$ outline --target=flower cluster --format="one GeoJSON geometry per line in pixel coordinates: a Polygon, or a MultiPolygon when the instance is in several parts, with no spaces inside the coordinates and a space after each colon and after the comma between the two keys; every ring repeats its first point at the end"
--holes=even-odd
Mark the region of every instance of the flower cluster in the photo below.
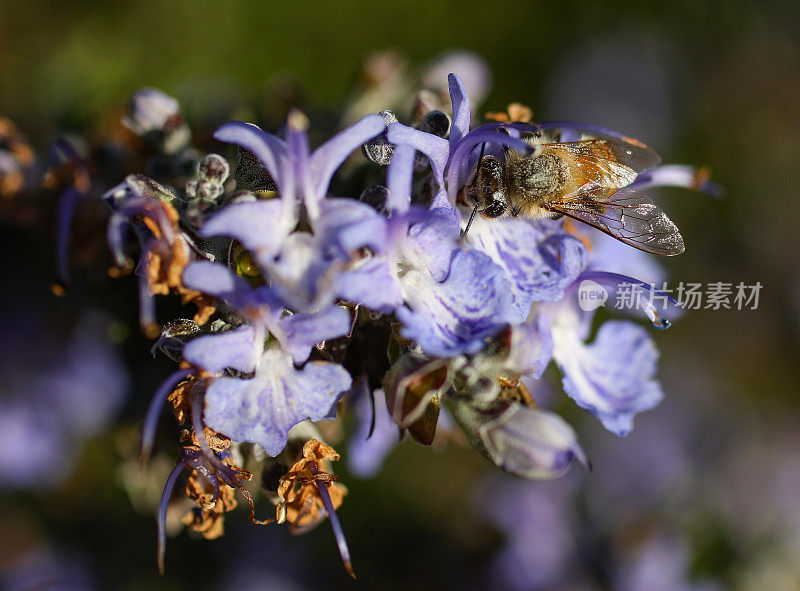
{"type": "MultiPolygon", "coordinates": [[[[627,283],[647,286],[662,276],[647,256],[586,227],[560,220],[477,216],[465,194],[486,154],[501,162],[506,154],[528,155],[544,133],[554,142],[625,137],[597,126],[570,123],[532,124],[529,110],[518,105],[474,128],[470,100],[461,78],[449,75],[449,107],[422,93],[409,126],[390,111],[367,115],[312,150],[307,116],[292,109],[279,135],[240,121],[224,124],[213,136],[236,157],[199,153],[190,146],[191,134],[174,100],[153,89],[140,91],[132,100],[127,126],[155,146],[146,174],[133,174],[103,196],[112,210],[107,236],[120,271],[135,268],[127,253],[131,228],[141,247],[138,265],[142,327],[159,338],[153,347],[180,364],[154,396],[144,424],[142,456],[150,455],[161,407],[169,401],[183,430],[181,455],[162,496],[159,556],[163,562],[164,521],[171,491],[184,469],[191,470],[186,493],[197,504],[184,523],[208,538],[222,534],[222,515],[236,506],[234,490],[241,491],[255,514],[251,488],[245,484],[258,469],[261,492],[275,505],[275,520],[303,532],[329,515],[345,565],[351,571],[349,553],[335,512],[347,491],[334,477],[330,462],[339,458],[315,423],[335,418],[350,405],[362,420],[350,449],[364,473],[376,470],[382,455],[405,433],[420,444],[431,445],[438,427],[452,429],[456,423],[476,449],[499,468],[528,479],[553,478],[575,462],[589,464],[571,426],[560,416],[536,405],[537,383],[552,361],[562,374],[565,393],[619,436],[631,430],[636,413],[656,407],[663,395],[655,375],[658,352],[649,331],[631,320],[607,320],[593,333],[594,312],[580,309],[575,293],[584,279],[614,290],[627,283]],[[194,317],[172,320],[158,330],[153,296],[171,293],[196,306],[194,317]],[[362,183],[355,194],[339,197],[331,187],[335,174],[362,183]]],[[[645,171],[623,189],[631,194],[663,185],[700,188],[706,180],[690,167],[665,166],[645,171]]],[[[641,311],[658,328],[669,324],[652,305],[642,304],[641,311]]]]}

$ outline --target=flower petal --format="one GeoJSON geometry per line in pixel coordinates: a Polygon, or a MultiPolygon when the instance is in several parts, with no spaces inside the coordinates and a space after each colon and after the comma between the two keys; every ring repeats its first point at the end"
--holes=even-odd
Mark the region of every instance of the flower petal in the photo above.
{"type": "Polygon", "coordinates": [[[588,410],[600,420],[607,429],[621,436],[632,430],[634,414],[653,408],[658,405],[663,396],[660,385],[655,378],[658,351],[646,330],[639,325],[626,321],[607,321],[601,326],[593,343],[585,345],[568,326],[556,324],[552,327],[555,346],[553,356],[564,374],[563,383],[566,393],[582,407],[588,410]]]}
{"type": "Polygon", "coordinates": [[[374,253],[382,253],[386,251],[387,220],[373,208],[366,204],[349,198],[331,198],[323,200],[320,204],[321,217],[313,223],[315,234],[328,246],[335,244],[342,255],[348,255],[363,247],[369,247],[374,253]]]}
{"type": "Polygon", "coordinates": [[[185,345],[183,352],[184,360],[209,373],[217,374],[225,369],[230,368],[246,373],[252,372],[255,368],[257,357],[255,342],[255,329],[251,326],[243,326],[237,329],[218,334],[206,335],[195,338],[185,345]]]}
{"type": "Polygon", "coordinates": [[[187,287],[224,300],[238,308],[243,308],[251,303],[251,293],[252,289],[246,281],[226,266],[208,261],[195,261],[186,266],[182,274],[182,282],[187,287]]]}
{"type": "Polygon", "coordinates": [[[452,73],[448,75],[449,92],[451,100],[453,116],[450,133],[450,145],[454,146],[469,132],[470,120],[471,120],[469,99],[467,91],[460,77],[452,73]]]}
{"type": "Polygon", "coordinates": [[[387,129],[387,137],[390,142],[397,145],[408,145],[421,152],[430,160],[433,173],[440,187],[444,187],[444,173],[448,158],[450,149],[448,141],[435,135],[411,128],[398,123],[391,123],[387,129]]]}
{"type": "Polygon", "coordinates": [[[468,239],[470,244],[491,257],[493,261],[505,270],[511,283],[513,305],[516,312],[516,323],[527,319],[532,302],[552,302],[560,300],[564,295],[564,289],[574,281],[585,260],[586,254],[585,247],[578,239],[563,232],[547,237],[539,230],[538,226],[522,219],[487,220],[475,217],[468,239]]]}
{"type": "Polygon", "coordinates": [[[267,261],[277,253],[286,237],[294,228],[297,222],[296,216],[284,216],[284,205],[281,199],[270,199],[232,204],[213,216],[202,225],[201,232],[202,236],[228,236],[236,239],[259,261],[267,261]]]}
{"type": "Polygon", "coordinates": [[[338,306],[331,306],[315,314],[295,314],[281,320],[280,324],[286,335],[284,346],[291,356],[294,363],[301,364],[307,360],[313,347],[320,342],[344,336],[351,330],[351,317],[347,310],[338,306]]]}
{"type": "Polygon", "coordinates": [[[208,426],[235,441],[257,443],[272,457],[280,454],[287,442],[289,429],[296,424],[308,419],[313,421],[326,419],[342,393],[351,386],[351,378],[347,371],[337,364],[314,361],[307,363],[302,370],[295,369],[291,357],[279,347],[272,347],[264,352],[253,379],[241,379],[230,377],[222,377],[213,381],[206,391],[204,419],[208,426]]]}
{"type": "Polygon", "coordinates": [[[352,152],[384,130],[385,126],[384,119],[381,115],[373,114],[364,117],[317,148],[311,156],[310,165],[310,171],[313,177],[313,188],[316,199],[321,199],[326,196],[331,179],[334,173],[352,152]]]}
{"type": "Polygon", "coordinates": [[[475,352],[483,346],[483,339],[494,334],[514,318],[510,286],[502,269],[493,263],[489,257],[476,251],[457,251],[452,261],[449,275],[445,281],[437,282],[424,270],[411,270],[402,277],[401,282],[407,307],[402,307],[397,310],[398,319],[404,324],[400,332],[404,337],[415,340],[430,355],[449,357],[468,352],[475,352]]]}
{"type": "Polygon", "coordinates": [[[281,162],[287,151],[287,144],[275,135],[265,132],[255,125],[239,121],[231,121],[221,126],[214,134],[214,138],[220,141],[241,146],[255,155],[264,165],[280,189],[286,191],[284,186],[286,179],[282,178],[284,172],[281,162]]]}
{"type": "Polygon", "coordinates": [[[389,194],[386,206],[390,212],[402,213],[408,210],[411,202],[412,185],[416,150],[411,145],[401,144],[395,148],[387,173],[387,186],[389,194]]]}
{"type": "Polygon", "coordinates": [[[399,283],[390,269],[388,261],[382,258],[374,257],[359,262],[357,267],[340,272],[337,277],[337,295],[342,300],[362,305],[372,310],[384,313],[390,313],[403,303],[402,291],[399,283]]]}

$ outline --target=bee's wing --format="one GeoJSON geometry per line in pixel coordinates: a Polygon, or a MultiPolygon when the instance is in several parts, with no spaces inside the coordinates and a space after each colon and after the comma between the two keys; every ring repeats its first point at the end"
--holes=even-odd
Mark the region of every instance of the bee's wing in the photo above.
{"type": "Polygon", "coordinates": [[[685,250],[684,241],[677,227],[660,208],[655,205],[647,196],[638,193],[593,185],[587,185],[575,194],[569,195],[547,204],[547,208],[588,224],[621,241],[641,250],[658,255],[671,256],[679,254],[685,250]]]}
{"type": "Polygon", "coordinates": [[[594,139],[572,142],[542,144],[543,150],[551,152],[573,165],[573,170],[582,177],[581,181],[605,187],[622,188],[633,182],[637,174],[653,168],[659,164],[660,158],[653,150],[643,144],[634,144],[621,139],[594,139]]]}

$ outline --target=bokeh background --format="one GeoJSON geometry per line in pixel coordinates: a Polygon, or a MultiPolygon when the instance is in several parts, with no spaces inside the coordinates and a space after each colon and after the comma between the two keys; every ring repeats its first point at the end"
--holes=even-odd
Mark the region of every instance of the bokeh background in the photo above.
{"type": "MultiPolygon", "coordinates": [[[[24,202],[1,203],[0,373],[0,589],[434,589],[795,590],[800,588],[800,395],[796,376],[800,349],[800,199],[800,5],[794,1],[678,1],[663,3],[596,1],[475,3],[409,0],[401,3],[209,2],[0,1],[0,111],[42,152],[60,134],[100,137],[118,122],[128,96],[140,86],[155,86],[178,98],[195,133],[207,134],[228,118],[247,118],[276,128],[290,103],[310,112],[313,129],[333,130],[364,84],[364,65],[387,59],[414,83],[435,71],[435,60],[451,50],[471,51],[483,59],[493,78],[479,111],[502,110],[512,100],[532,106],[536,120],[584,120],[625,132],[652,145],[666,161],[708,166],[727,193],[721,201],[691,191],[663,191],[658,198],[684,233],[688,251],[676,260],[661,261],[673,282],[763,283],[758,310],[702,310],[689,313],[655,338],[661,351],[660,374],[667,397],[660,407],[638,417],[632,435],[620,440],[560,395],[556,372],[545,375],[557,404],[575,425],[595,470],[546,483],[524,483],[499,473],[457,439],[433,450],[406,441],[393,451],[376,477],[362,481],[337,468],[350,493],[341,511],[360,581],[352,583],[341,568],[327,524],[298,539],[277,527],[257,528],[239,511],[228,517],[226,537],[209,543],[183,533],[169,539],[166,576],[156,575],[154,507],[175,453],[176,429],[164,420],[157,455],[148,474],[140,474],[135,459],[139,426],[151,393],[173,364],[149,357],[149,343],[137,330],[134,279],[111,280],[93,208],[81,205],[73,240],[73,285],[63,298],[50,293],[55,274],[55,193],[45,193],[24,202]]],[[[167,319],[178,305],[166,301],[158,309],[167,319]]]]}

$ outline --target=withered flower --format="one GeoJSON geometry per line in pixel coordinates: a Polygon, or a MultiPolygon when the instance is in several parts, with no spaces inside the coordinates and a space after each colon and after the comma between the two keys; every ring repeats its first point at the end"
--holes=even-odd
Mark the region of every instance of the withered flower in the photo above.
{"type": "Polygon", "coordinates": [[[340,456],[332,447],[315,439],[310,439],[304,444],[301,459],[294,463],[280,480],[278,488],[278,499],[279,503],[276,507],[276,520],[280,523],[288,520],[292,533],[305,533],[321,522],[324,517],[321,513],[323,507],[328,514],[344,566],[351,577],[355,578],[347,542],[335,511],[341,504],[347,490],[344,486],[336,481],[336,476],[327,471],[330,467],[329,462],[338,460],[340,456]]]}

